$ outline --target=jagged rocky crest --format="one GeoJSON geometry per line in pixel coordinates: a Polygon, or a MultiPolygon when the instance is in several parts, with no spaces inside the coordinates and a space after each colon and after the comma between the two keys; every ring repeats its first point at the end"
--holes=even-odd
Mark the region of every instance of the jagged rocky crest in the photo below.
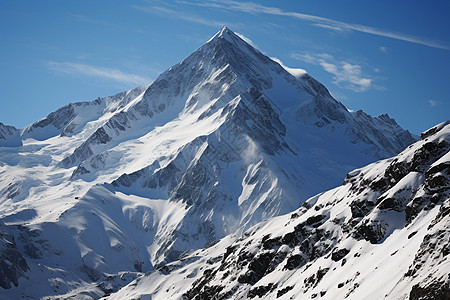
{"type": "MultiPolygon", "coordinates": [[[[164,72],[150,85],[89,102],[80,102],[69,104],[21,130],[0,126],[0,142],[16,140],[16,144],[8,142],[7,148],[0,144],[0,192],[1,218],[7,226],[22,226],[20,230],[13,230],[17,248],[30,268],[21,269],[26,276],[18,277],[19,287],[8,289],[8,296],[59,297],[96,297],[115,292],[143,273],[168,266],[190,251],[208,246],[233,233],[239,235],[261,221],[296,210],[308,197],[341,184],[343,176],[353,169],[398,153],[417,139],[386,115],[372,117],[361,111],[351,112],[332,97],[323,85],[307,74],[296,78],[279,64],[249,45],[227,28],[223,28],[209,41],[181,62],[164,72]]],[[[375,218],[358,225],[350,234],[355,238],[377,242],[386,229],[375,218]]],[[[356,214],[363,214],[375,207],[358,199],[352,206],[356,214]]],[[[405,209],[411,217],[411,224],[424,204],[418,200],[414,206],[405,209]]],[[[303,235],[311,234],[312,239],[328,239],[326,232],[304,231],[303,235]]],[[[262,274],[255,271],[241,280],[254,284],[262,274]]],[[[309,220],[305,230],[329,219],[325,218],[309,220]]],[[[298,267],[299,255],[289,260],[288,269],[298,267]]],[[[277,287],[272,285],[255,290],[254,296],[277,287]]],[[[390,185],[380,179],[378,185],[385,189],[390,185]]],[[[336,259],[346,252],[340,249],[333,255],[336,259]]],[[[411,166],[398,165],[407,172],[411,166]]],[[[300,242],[294,233],[292,243],[300,242]]],[[[325,276],[322,270],[316,277],[325,276]]]]}

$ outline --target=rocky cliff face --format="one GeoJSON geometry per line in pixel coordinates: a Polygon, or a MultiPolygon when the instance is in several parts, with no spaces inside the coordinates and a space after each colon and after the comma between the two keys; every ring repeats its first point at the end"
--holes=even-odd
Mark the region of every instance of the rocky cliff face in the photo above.
{"type": "Polygon", "coordinates": [[[450,293],[448,272],[450,237],[449,225],[450,183],[450,123],[446,122],[431,129],[422,136],[422,140],[410,146],[397,156],[370,165],[349,173],[342,186],[313,197],[307,201],[297,210],[287,215],[275,218],[257,225],[240,236],[228,236],[213,246],[187,254],[182,258],[138,279],[107,299],[135,298],[150,294],[153,299],[173,298],[194,299],[252,298],[275,299],[313,298],[328,299],[344,298],[353,299],[381,298],[404,299],[446,299],[450,293]]]}
{"type": "MultiPolygon", "coordinates": [[[[348,172],[380,158],[395,154],[416,139],[409,132],[401,128],[387,115],[372,117],[362,112],[350,112],[330,95],[324,86],[307,74],[296,78],[277,63],[250,46],[226,27],[209,41],[181,62],[164,72],[149,86],[92,101],[69,104],[22,130],[19,140],[24,146],[0,149],[0,217],[7,226],[22,226],[29,234],[27,243],[21,241],[19,232],[13,233],[18,247],[29,267],[29,280],[19,277],[19,287],[7,290],[10,297],[59,295],[63,297],[96,297],[116,291],[141,273],[151,271],[178,259],[185,252],[211,245],[232,233],[240,234],[261,221],[296,210],[309,197],[340,184],[348,172]]],[[[358,231],[364,241],[366,235],[376,240],[364,226],[358,231]]],[[[367,203],[358,206],[355,199],[355,211],[369,209],[367,203]]],[[[314,238],[325,239],[319,232],[314,238]]]]}
{"type": "Polygon", "coordinates": [[[0,265],[0,286],[4,289],[9,289],[13,285],[17,287],[19,278],[23,277],[27,277],[26,272],[29,271],[29,267],[25,259],[22,254],[19,250],[15,241],[14,236],[10,232],[11,228],[0,222],[0,258],[1,256],[0,265]]]}
{"type": "Polygon", "coordinates": [[[5,125],[2,123],[0,123],[0,147],[14,147],[21,146],[22,142],[19,136],[19,130],[13,126],[5,125]]]}

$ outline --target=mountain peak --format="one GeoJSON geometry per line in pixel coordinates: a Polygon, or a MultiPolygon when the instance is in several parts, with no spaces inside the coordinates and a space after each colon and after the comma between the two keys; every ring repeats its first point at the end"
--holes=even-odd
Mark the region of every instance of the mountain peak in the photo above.
{"type": "Polygon", "coordinates": [[[211,40],[215,38],[229,38],[237,35],[231,30],[228,27],[224,26],[211,38],[211,40]]]}
{"type": "Polygon", "coordinates": [[[253,47],[250,45],[234,32],[224,25],[206,44],[210,44],[211,43],[215,44],[217,42],[224,41],[224,40],[231,43],[240,48],[245,47],[253,47]]]}
{"type": "Polygon", "coordinates": [[[228,35],[233,34],[235,33],[228,28],[229,27],[223,26],[219,32],[217,33],[220,35],[228,35]]]}

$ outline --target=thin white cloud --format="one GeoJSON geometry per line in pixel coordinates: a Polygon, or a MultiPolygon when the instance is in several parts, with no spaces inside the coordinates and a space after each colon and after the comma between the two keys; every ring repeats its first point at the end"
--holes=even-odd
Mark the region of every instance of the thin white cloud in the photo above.
{"type": "Polygon", "coordinates": [[[428,100],[429,105],[432,107],[434,107],[438,105],[440,103],[438,101],[430,99],[431,100],[428,100]]]}
{"type": "Polygon", "coordinates": [[[388,52],[388,48],[383,46],[380,46],[379,49],[381,52],[386,53],[388,52]]]}
{"type": "Polygon", "coordinates": [[[285,11],[276,7],[263,6],[263,5],[251,2],[240,2],[232,0],[210,0],[212,1],[204,2],[176,1],[179,3],[206,7],[210,7],[219,9],[236,11],[254,14],[266,14],[290,17],[305,21],[312,22],[314,26],[318,26],[323,28],[332,29],[338,31],[340,30],[355,31],[380,36],[394,39],[441,49],[450,50],[450,46],[438,41],[435,41],[424,38],[406,34],[364,25],[347,23],[323,17],[289,11],[285,11]]]}
{"type": "Polygon", "coordinates": [[[349,31],[340,27],[333,26],[325,24],[315,23],[317,24],[311,24],[314,26],[326,29],[335,31],[340,32],[349,31]]]}
{"type": "Polygon", "coordinates": [[[133,5],[132,7],[148,14],[157,14],[157,13],[174,18],[182,19],[183,20],[200,24],[212,27],[217,28],[224,26],[225,24],[224,22],[208,20],[197,15],[193,15],[181,12],[182,11],[156,5],[144,6],[133,5]]]}
{"type": "Polygon", "coordinates": [[[275,57],[271,57],[272,60],[278,63],[288,72],[292,75],[297,78],[300,78],[306,74],[307,74],[307,71],[303,69],[299,68],[292,68],[288,67],[279,59],[275,57]]]}
{"type": "Polygon", "coordinates": [[[350,63],[344,60],[338,60],[329,54],[323,53],[325,54],[292,54],[293,58],[304,61],[311,64],[319,65],[327,72],[333,75],[333,83],[344,89],[349,89],[358,92],[363,92],[372,87],[373,79],[363,75],[361,65],[350,63]]]}
{"type": "Polygon", "coordinates": [[[134,86],[143,85],[147,85],[152,82],[152,79],[148,77],[134,74],[125,73],[117,69],[107,68],[82,64],[66,62],[58,62],[50,61],[46,63],[48,68],[54,71],[71,75],[82,75],[87,76],[94,77],[105,80],[111,80],[122,83],[128,85],[134,86]]]}

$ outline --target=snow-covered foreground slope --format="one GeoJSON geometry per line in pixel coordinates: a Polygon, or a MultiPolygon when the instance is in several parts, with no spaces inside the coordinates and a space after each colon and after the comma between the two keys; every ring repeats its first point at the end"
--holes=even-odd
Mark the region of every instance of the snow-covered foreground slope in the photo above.
{"type": "Polygon", "coordinates": [[[292,213],[263,222],[246,231],[243,236],[229,235],[213,246],[186,254],[180,259],[138,278],[108,299],[245,299],[249,298],[282,299],[448,299],[450,294],[450,171],[450,121],[437,126],[423,135],[422,140],[409,147],[397,156],[371,164],[348,174],[342,186],[320,194],[309,199],[297,210],[292,213]]]}
{"type": "Polygon", "coordinates": [[[355,168],[398,153],[416,139],[387,115],[372,117],[360,111],[351,113],[340,103],[333,99],[325,87],[307,74],[297,78],[275,62],[250,46],[228,29],[224,28],[208,42],[184,60],[163,73],[150,85],[92,101],[69,104],[21,130],[0,124],[0,209],[1,229],[16,260],[5,259],[4,263],[15,276],[1,276],[5,281],[5,286],[19,284],[4,292],[9,297],[32,296],[36,298],[58,295],[99,296],[116,290],[140,274],[178,259],[183,252],[204,247],[232,233],[239,234],[261,221],[296,210],[308,197],[340,184],[346,173],[355,168]]]}

